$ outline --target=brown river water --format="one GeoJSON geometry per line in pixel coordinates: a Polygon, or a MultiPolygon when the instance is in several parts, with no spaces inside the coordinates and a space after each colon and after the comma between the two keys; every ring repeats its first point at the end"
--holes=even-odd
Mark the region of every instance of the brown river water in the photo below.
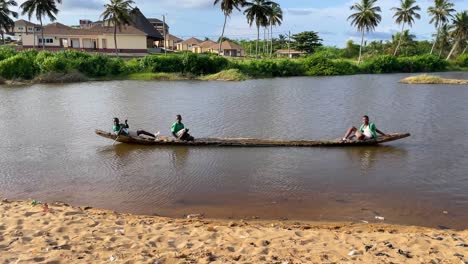
{"type": "MultiPolygon", "coordinates": [[[[64,202],[81,206],[85,205],[132,213],[181,217],[187,214],[202,213],[211,218],[246,218],[333,221],[377,221],[374,216],[383,216],[386,223],[430,226],[442,228],[468,228],[468,86],[430,85],[404,85],[397,82],[407,74],[390,75],[364,75],[339,77],[266,79],[241,82],[205,82],[193,81],[159,82],[128,81],[98,82],[64,85],[36,85],[25,87],[0,87],[0,197],[64,202]],[[380,130],[387,132],[410,132],[412,137],[380,146],[341,148],[227,148],[205,147],[149,147],[118,144],[94,134],[95,129],[111,130],[112,117],[128,118],[131,128],[142,128],[168,135],[175,114],[183,114],[185,124],[195,137],[244,137],[290,139],[326,139],[342,137],[345,130],[352,125],[359,126],[362,114],[368,114],[380,130]]],[[[452,72],[441,76],[468,79],[468,73],[452,72]]]]}

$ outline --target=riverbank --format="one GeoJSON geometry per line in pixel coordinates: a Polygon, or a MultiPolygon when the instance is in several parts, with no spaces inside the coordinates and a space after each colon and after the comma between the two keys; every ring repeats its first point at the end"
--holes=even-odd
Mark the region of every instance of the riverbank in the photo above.
{"type": "Polygon", "coordinates": [[[321,263],[325,262],[370,263],[394,262],[403,263],[464,263],[468,261],[468,231],[440,230],[419,227],[358,223],[317,223],[305,222],[301,223],[277,221],[261,222],[251,221],[208,220],[189,215],[186,219],[173,219],[161,217],[124,214],[87,207],[74,207],[60,203],[31,205],[31,201],[11,201],[3,200],[0,204],[0,213],[2,221],[0,225],[0,261],[8,263],[52,262],[61,263],[102,263],[107,262],[124,263],[185,263],[189,262],[206,263],[210,262],[217,263],[321,263]]]}
{"type": "Polygon", "coordinates": [[[405,78],[400,81],[401,83],[410,84],[449,84],[460,85],[464,85],[468,84],[468,80],[452,79],[442,78],[438,76],[422,75],[418,75],[420,76],[413,76],[405,78]]]}

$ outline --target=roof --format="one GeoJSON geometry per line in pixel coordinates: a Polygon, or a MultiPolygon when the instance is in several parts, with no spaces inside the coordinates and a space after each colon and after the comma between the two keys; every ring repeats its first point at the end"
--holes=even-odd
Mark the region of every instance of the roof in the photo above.
{"type": "MultiPolygon", "coordinates": [[[[47,25],[43,27],[44,34],[57,35],[92,35],[109,34],[113,34],[114,28],[101,25],[96,25],[88,29],[83,29],[73,28],[60,23],[52,23],[47,25]]],[[[123,26],[121,31],[117,30],[117,34],[141,35],[146,35],[146,33],[132,26],[123,26]]]]}
{"type": "Polygon", "coordinates": [[[184,41],[180,38],[178,38],[178,37],[171,34],[166,34],[166,39],[168,40],[172,40],[176,42],[181,42],[184,41]]]}
{"type": "Polygon", "coordinates": [[[280,54],[305,54],[305,52],[292,49],[288,50],[289,49],[281,49],[276,51],[275,52],[275,53],[280,54]]]}
{"type": "Polygon", "coordinates": [[[199,39],[193,37],[191,38],[190,38],[181,42],[181,44],[187,45],[194,44],[199,44],[203,42],[199,39]]]}
{"type": "Polygon", "coordinates": [[[134,8],[130,13],[132,21],[131,25],[137,28],[147,34],[148,37],[161,40],[163,39],[163,37],[154,27],[150,22],[141,12],[138,8],[134,8]]]}
{"type": "MultiPolygon", "coordinates": [[[[237,44],[233,42],[229,41],[223,41],[221,45],[221,49],[224,50],[243,50],[244,48],[237,44]]],[[[211,48],[215,50],[219,50],[219,43],[215,43],[211,48]]]]}
{"type": "Polygon", "coordinates": [[[18,25],[34,26],[38,26],[38,25],[31,22],[27,21],[23,19],[22,19],[15,21],[15,26],[18,25]]]}
{"type": "Polygon", "coordinates": [[[211,48],[214,44],[215,46],[215,44],[219,46],[219,44],[211,40],[208,40],[204,41],[197,45],[202,48],[211,48]]]}

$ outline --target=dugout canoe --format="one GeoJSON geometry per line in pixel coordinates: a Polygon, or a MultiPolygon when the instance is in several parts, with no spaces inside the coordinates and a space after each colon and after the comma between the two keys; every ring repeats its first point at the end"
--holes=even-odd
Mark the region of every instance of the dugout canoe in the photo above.
{"type": "Polygon", "coordinates": [[[265,139],[243,138],[197,138],[194,142],[177,141],[171,137],[160,137],[156,140],[144,137],[133,137],[121,135],[117,137],[114,133],[110,133],[105,131],[97,130],[94,132],[98,135],[118,142],[130,144],[149,145],[172,146],[209,146],[232,147],[330,147],[334,146],[338,147],[351,146],[359,146],[374,145],[397,140],[404,138],[409,137],[410,133],[400,133],[388,134],[385,136],[380,136],[377,140],[355,141],[351,141],[343,142],[339,139],[331,140],[287,140],[265,139]]]}

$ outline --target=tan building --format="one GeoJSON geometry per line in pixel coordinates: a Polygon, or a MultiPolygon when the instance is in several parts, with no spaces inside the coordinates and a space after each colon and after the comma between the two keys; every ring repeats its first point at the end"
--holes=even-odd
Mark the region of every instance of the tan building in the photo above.
{"type": "MultiPolygon", "coordinates": [[[[165,40],[164,43],[165,43],[164,47],[165,47],[169,50],[176,50],[177,48],[177,44],[182,42],[183,41],[182,39],[175,36],[171,34],[166,34],[165,40]]],[[[158,41],[158,45],[159,47],[159,43],[158,41]]]]}
{"type": "Polygon", "coordinates": [[[21,19],[21,20],[16,21],[14,27],[12,31],[12,34],[21,40],[24,35],[28,35],[29,34],[33,35],[39,33],[40,33],[40,25],[35,24],[25,20],[21,19]]]}
{"type": "Polygon", "coordinates": [[[302,51],[298,51],[293,49],[281,49],[276,51],[275,52],[276,56],[279,57],[284,57],[295,58],[307,53],[302,51]]]}
{"type": "Polygon", "coordinates": [[[206,40],[197,45],[192,47],[192,52],[197,53],[207,53],[207,52],[211,53],[213,52],[212,48],[214,44],[218,44],[217,43],[211,40],[206,40]]]}
{"type": "MultiPolygon", "coordinates": [[[[43,27],[44,35],[44,40],[40,32],[33,35],[29,34],[23,36],[23,48],[31,48],[36,45],[41,47],[44,43],[46,48],[51,50],[68,49],[78,49],[87,51],[104,52],[112,52],[115,50],[114,37],[114,26],[104,26],[103,23],[97,23],[92,26],[87,26],[80,28],[74,28],[58,23],[53,23],[43,27]]],[[[131,12],[132,20],[131,25],[122,26],[122,29],[117,31],[117,47],[121,53],[147,53],[149,49],[154,47],[154,42],[162,40],[162,36],[154,28],[137,8],[131,12]]]]}
{"type": "Polygon", "coordinates": [[[177,51],[192,51],[192,49],[195,45],[196,46],[203,42],[202,41],[196,38],[193,38],[193,37],[176,44],[177,45],[177,51]]]}
{"type": "MultiPolygon", "coordinates": [[[[221,45],[221,51],[220,55],[222,56],[231,57],[243,57],[245,54],[245,50],[239,45],[233,42],[229,41],[223,41],[221,45]]],[[[219,43],[215,43],[215,44],[211,46],[211,48],[212,52],[218,54],[219,52],[219,43]]]]}

